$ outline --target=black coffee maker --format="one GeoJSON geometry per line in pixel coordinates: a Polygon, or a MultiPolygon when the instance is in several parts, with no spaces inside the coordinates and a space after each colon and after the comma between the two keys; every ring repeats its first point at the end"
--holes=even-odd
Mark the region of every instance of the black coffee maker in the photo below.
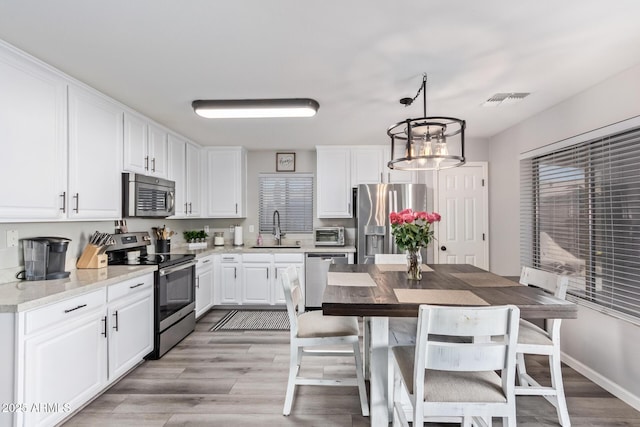
{"type": "Polygon", "coordinates": [[[23,239],[24,259],[25,263],[24,280],[45,280],[60,279],[69,277],[70,273],[65,271],[66,257],[66,253],[70,239],[57,237],[35,237],[37,238],[23,239]]]}

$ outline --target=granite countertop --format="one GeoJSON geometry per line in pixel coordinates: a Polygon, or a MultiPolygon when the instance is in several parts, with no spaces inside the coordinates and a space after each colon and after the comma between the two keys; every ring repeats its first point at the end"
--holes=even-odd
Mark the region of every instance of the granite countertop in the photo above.
{"type": "Polygon", "coordinates": [[[0,284],[0,313],[21,312],[59,301],[133,278],[156,271],[156,266],[111,266],[101,269],[80,269],[70,271],[70,276],[64,279],[41,281],[18,281],[0,284]]]}

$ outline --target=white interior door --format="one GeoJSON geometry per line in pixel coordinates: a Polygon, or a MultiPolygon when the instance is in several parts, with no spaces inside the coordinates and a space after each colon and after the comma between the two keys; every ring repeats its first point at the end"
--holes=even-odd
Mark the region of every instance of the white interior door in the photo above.
{"type": "Polygon", "coordinates": [[[442,218],[436,230],[437,239],[434,246],[435,259],[437,263],[448,264],[470,264],[485,269],[489,269],[488,242],[488,203],[487,162],[472,162],[460,167],[438,171],[435,175],[437,192],[435,210],[441,214],[442,218]]]}

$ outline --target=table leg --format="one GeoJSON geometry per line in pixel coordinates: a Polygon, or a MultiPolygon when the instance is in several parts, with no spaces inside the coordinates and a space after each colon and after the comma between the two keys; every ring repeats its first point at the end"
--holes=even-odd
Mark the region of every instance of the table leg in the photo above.
{"type": "Polygon", "coordinates": [[[371,346],[370,323],[370,317],[363,317],[363,368],[365,380],[369,380],[370,370],[370,350],[371,346]]]}
{"type": "Polygon", "coordinates": [[[386,317],[370,317],[370,352],[371,356],[370,365],[370,421],[372,427],[388,427],[389,419],[388,378],[388,362],[389,328],[388,330],[389,319],[386,317]]]}

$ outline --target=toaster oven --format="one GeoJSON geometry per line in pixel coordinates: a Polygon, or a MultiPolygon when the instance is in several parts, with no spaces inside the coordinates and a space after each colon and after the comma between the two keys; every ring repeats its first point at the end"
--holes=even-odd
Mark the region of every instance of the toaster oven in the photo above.
{"type": "Polygon", "coordinates": [[[320,227],[314,229],[314,234],[315,246],[345,246],[345,234],[344,227],[320,227]]]}

